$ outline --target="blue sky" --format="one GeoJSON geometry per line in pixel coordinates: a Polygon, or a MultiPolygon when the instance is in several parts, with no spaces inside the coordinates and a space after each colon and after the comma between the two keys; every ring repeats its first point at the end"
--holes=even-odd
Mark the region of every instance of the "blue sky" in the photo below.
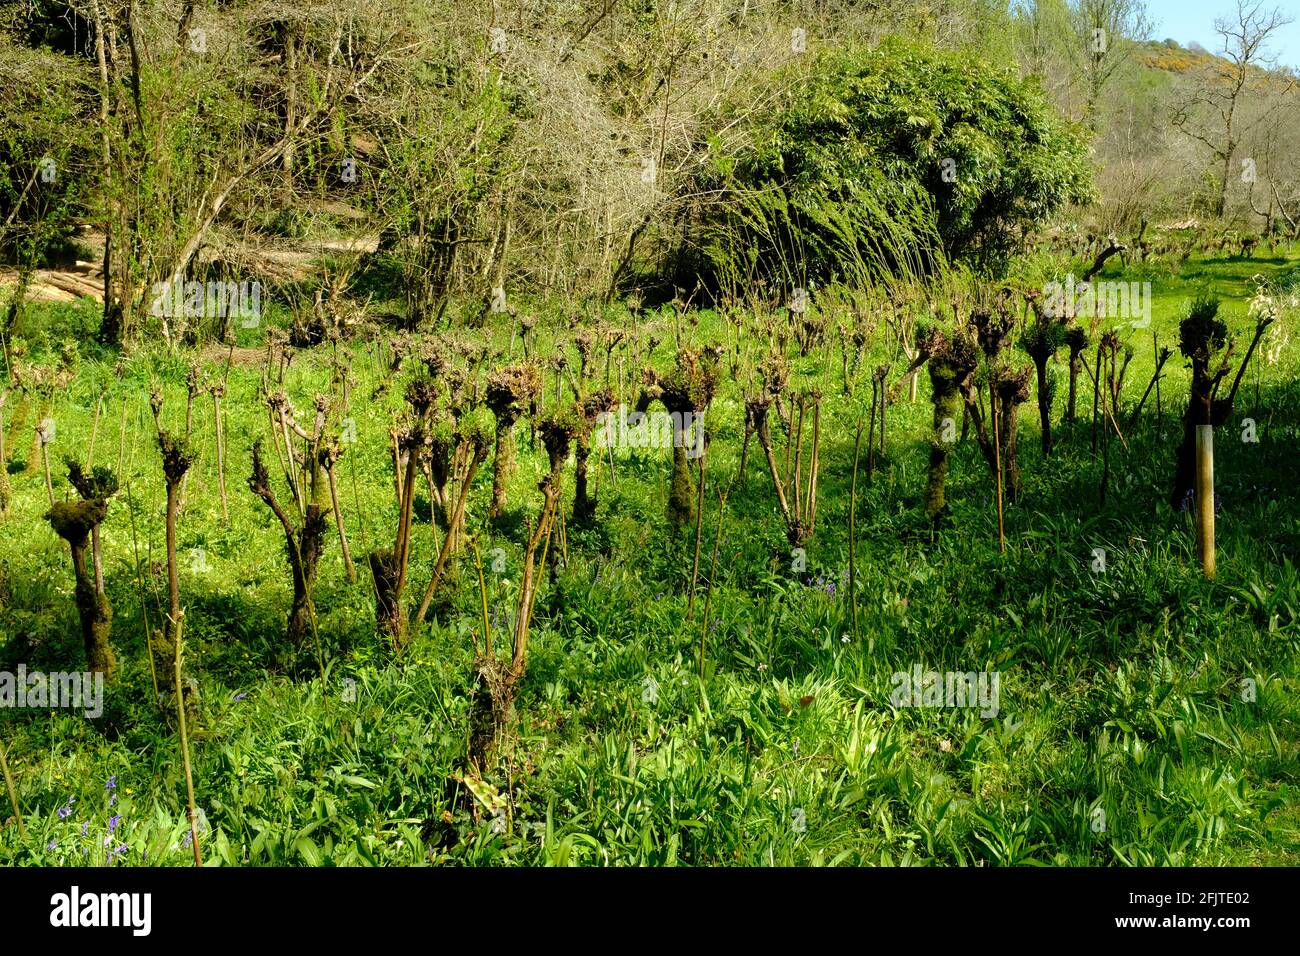
{"type": "MultiPolygon", "coordinates": [[[[1153,24],[1152,34],[1155,39],[1173,38],[1185,46],[1194,41],[1215,53],[1221,49],[1221,39],[1214,29],[1214,21],[1218,17],[1236,13],[1236,0],[1147,0],[1148,15],[1153,24]]],[[[1271,44],[1271,51],[1284,66],[1300,67],[1300,0],[1263,0],[1263,9],[1268,10],[1276,7],[1296,21],[1279,31],[1271,44]]]]}

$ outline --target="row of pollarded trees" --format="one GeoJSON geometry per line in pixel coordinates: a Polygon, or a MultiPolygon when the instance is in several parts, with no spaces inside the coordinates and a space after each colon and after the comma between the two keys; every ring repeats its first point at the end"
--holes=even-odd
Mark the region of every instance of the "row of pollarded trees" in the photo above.
{"type": "MultiPolygon", "coordinates": [[[[589,521],[595,512],[590,486],[594,430],[627,391],[638,414],[659,403],[678,421],[704,417],[726,372],[727,348],[681,346],[667,373],[647,364],[639,379],[610,376],[613,353],[648,358],[637,338],[599,327],[584,329],[546,360],[501,361],[464,339],[394,346],[393,370],[409,350],[424,369],[405,384],[405,411],[390,433],[397,518],[392,544],[364,555],[375,586],[377,620],[398,647],[406,642],[409,625],[425,621],[464,541],[469,493],[481,465],[493,457],[489,519],[507,512],[519,427],[526,422],[531,435],[565,415],[575,460],[572,520],[589,521]],[[408,608],[415,492],[425,484],[442,540],[412,613],[408,608]],[[603,373],[593,354],[601,341],[610,343],[603,373]]],[[[1112,330],[1099,335],[1091,352],[1088,334],[1068,319],[1054,318],[1031,297],[1028,320],[1019,328],[1009,292],[982,302],[954,295],[951,321],[932,321],[915,330],[905,352],[913,358],[893,389],[873,387],[869,446],[884,451],[887,403],[924,364],[931,383],[934,435],[923,507],[933,521],[946,510],[945,481],[956,435],[972,429],[999,498],[1014,502],[1022,489],[1016,420],[1036,387],[1043,454],[1052,455],[1056,376],[1050,366],[1059,354],[1069,363],[1069,389],[1064,418],[1076,420],[1081,370],[1092,387],[1092,444],[1103,460],[1101,495],[1105,496],[1111,436],[1122,441],[1159,385],[1170,349],[1157,350],[1156,369],[1136,407],[1122,414],[1119,399],[1133,353],[1112,330]]],[[[348,368],[338,362],[331,395],[317,395],[310,421],[301,418],[282,386],[266,389],[267,432],[284,479],[279,491],[270,477],[263,438],[253,446],[249,488],[268,507],[284,531],[293,595],[286,631],[290,647],[305,647],[314,634],[313,589],[321,556],[333,524],[349,578],[357,579],[343,517],[338,466],[344,451],[339,425],[350,403],[348,368]]],[[[815,533],[822,440],[822,390],[791,387],[786,325],[802,316],[756,318],[756,333],[768,335],[764,357],[732,352],[730,373],[746,385],[739,476],[743,478],[752,443],[762,455],[790,544],[802,547],[815,533]]],[[[1197,483],[1197,427],[1222,424],[1230,414],[1242,376],[1273,317],[1263,316],[1233,378],[1235,352],[1213,300],[1197,301],[1181,328],[1179,348],[1192,367],[1192,398],[1183,416],[1184,432],[1176,457],[1170,502],[1180,507],[1197,483]]],[[[88,658],[97,671],[114,669],[99,529],[118,484],[110,469],[72,464],[68,475],[81,500],[51,503],[50,521],[72,550],[88,658]]],[[[703,442],[693,478],[688,435],[674,439],[667,511],[673,527],[700,527],[707,441],[703,442]]],[[[206,388],[191,374],[184,434],[172,438],[161,423],[161,398],[154,401],[168,491],[168,545],[171,552],[184,499],[193,400],[206,388]]],[[[856,320],[859,334],[840,336],[846,392],[867,333],[856,320]]],[[[219,439],[224,380],[211,391],[219,439]]],[[[176,574],[169,574],[169,617],[179,607],[176,574]]],[[[171,658],[170,630],[163,620],[163,657],[171,658]]],[[[828,337],[816,345],[828,357],[838,345],[828,337]]],[[[873,386],[885,380],[887,365],[872,373],[873,386]]],[[[218,441],[218,471],[225,475],[223,444],[218,441]]]]}
{"type": "MultiPolygon", "coordinates": [[[[1098,336],[1092,365],[1087,361],[1088,335],[1069,319],[1050,316],[1034,296],[1027,301],[1033,317],[1023,330],[1019,343],[1033,364],[1020,365],[1009,345],[1016,322],[1007,296],[987,305],[953,304],[954,320],[927,326],[918,336],[919,361],[928,363],[934,412],[925,511],[936,522],[946,509],[945,486],[958,420],[974,423],[977,441],[995,484],[1002,536],[1002,496],[1015,500],[1023,484],[1017,454],[1017,413],[1030,396],[1030,377],[1036,377],[1043,457],[1053,453],[1052,416],[1056,388],[1048,365],[1063,348],[1068,354],[1070,385],[1065,421],[1076,420],[1077,379],[1080,365],[1093,385],[1092,450],[1103,458],[1099,497],[1105,504],[1110,472],[1110,444],[1112,436],[1120,440],[1135,427],[1150,396],[1157,391],[1172,350],[1155,345],[1155,370],[1137,405],[1125,416],[1121,414],[1120,395],[1134,351],[1111,329],[1098,336]]],[[[1244,372],[1276,315],[1261,314],[1244,354],[1236,362],[1237,344],[1218,315],[1219,300],[1201,297],[1191,304],[1179,328],[1179,349],[1191,369],[1190,396],[1181,416],[1182,436],[1176,450],[1169,499],[1173,508],[1195,507],[1198,551],[1207,575],[1214,575],[1213,530],[1213,428],[1228,421],[1244,372]]]]}
{"type": "MultiPolygon", "coordinates": [[[[480,696],[472,738],[475,760],[487,756],[526,670],[529,634],[542,577],[567,551],[566,524],[591,522],[596,515],[593,481],[605,464],[595,430],[627,394],[635,414],[660,403],[677,421],[705,416],[726,376],[742,383],[745,431],[736,479],[742,481],[752,443],[761,455],[790,547],[804,547],[814,536],[817,522],[825,380],[813,388],[792,385],[789,323],[806,321],[801,315],[755,316],[749,329],[762,344],[758,353],[681,343],[666,371],[652,361],[658,328],[629,333],[600,325],[557,336],[552,354],[532,357],[519,361],[460,335],[395,342],[379,392],[401,385],[402,402],[389,434],[395,508],[392,542],[367,551],[363,564],[372,574],[377,625],[399,651],[442,602],[466,549],[479,553],[467,502],[481,472],[492,457],[488,520],[522,509],[527,515],[523,571],[504,655],[487,616],[474,638],[480,696]],[[534,507],[511,480],[523,430],[546,459],[534,507]],[[411,560],[418,545],[414,502],[419,487],[426,487],[436,531],[425,562],[411,560]],[[643,359],[639,373],[624,376],[615,357],[643,359]],[[426,572],[414,587],[411,572],[419,566],[426,572]],[[594,359],[603,343],[608,349],[605,364],[594,359]],[[572,486],[572,510],[561,505],[572,486]]],[[[923,510],[936,523],[946,511],[945,486],[957,433],[972,429],[999,499],[1014,502],[1021,492],[1017,420],[1037,381],[1043,451],[1053,454],[1054,358],[1068,359],[1072,379],[1065,419],[1077,418],[1075,377],[1083,370],[1092,386],[1094,446],[1102,457],[1104,494],[1110,440],[1131,432],[1170,355],[1166,348],[1138,405],[1122,415],[1119,399],[1132,354],[1111,330],[1091,344],[1083,329],[1049,314],[1031,297],[1028,322],[1018,324],[1012,295],[1005,291],[982,300],[936,289],[949,300],[953,318],[915,327],[905,350],[896,335],[907,323],[890,318],[898,353],[913,357],[890,389],[887,365],[874,371],[869,446],[884,453],[887,404],[923,366],[930,375],[933,431],[923,510]]],[[[284,388],[287,363],[270,348],[264,380],[265,434],[252,447],[248,486],[282,528],[292,591],[285,645],[296,650],[314,649],[323,671],[314,600],[319,564],[334,526],[349,576],[356,580],[336,471],[345,454],[341,422],[349,415],[352,379],[347,361],[336,360],[330,394],[315,395],[310,416],[300,415],[284,388]]],[[[1206,524],[1213,515],[1202,466],[1210,448],[1203,431],[1228,419],[1239,383],[1273,316],[1263,314],[1240,363],[1214,301],[1196,302],[1181,327],[1180,349],[1192,367],[1191,399],[1185,411],[1171,499],[1179,505],[1193,487],[1203,554],[1212,555],[1206,524]]],[[[100,529],[118,485],[112,470],[69,463],[69,477],[79,500],[51,503],[48,520],[72,550],[76,602],[91,668],[111,674],[115,668],[100,529]]],[[[184,431],[166,428],[160,393],[151,398],[166,490],[167,595],[150,637],[150,664],[159,693],[166,698],[178,688],[183,614],[176,550],[191,455],[189,437],[200,376],[191,375],[184,431]]],[[[674,529],[694,528],[696,547],[691,596],[698,580],[710,431],[702,437],[694,471],[688,435],[674,436],[666,515],[674,529]]],[[[879,319],[867,310],[846,318],[858,331],[818,339],[809,352],[823,367],[844,369],[844,391],[853,394],[861,344],[879,319]]],[[[928,307],[896,299],[877,302],[882,311],[928,307]]]]}

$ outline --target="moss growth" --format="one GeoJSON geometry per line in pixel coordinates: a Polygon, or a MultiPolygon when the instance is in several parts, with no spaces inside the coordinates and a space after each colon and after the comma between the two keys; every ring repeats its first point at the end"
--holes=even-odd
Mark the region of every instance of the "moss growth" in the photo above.
{"type": "Polygon", "coordinates": [[[106,596],[97,588],[95,576],[87,567],[86,554],[92,532],[107,516],[107,502],[102,498],[55,503],[46,516],[54,531],[69,544],[76,579],[75,599],[81,623],[83,639],[90,670],[104,673],[107,680],[115,676],[116,658],[109,640],[112,617],[112,608],[106,596]]]}

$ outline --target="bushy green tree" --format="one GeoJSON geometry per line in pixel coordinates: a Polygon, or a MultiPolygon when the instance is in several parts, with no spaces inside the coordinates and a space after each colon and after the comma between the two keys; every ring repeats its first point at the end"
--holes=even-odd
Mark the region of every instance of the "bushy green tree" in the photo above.
{"type": "Polygon", "coordinates": [[[761,281],[797,286],[811,280],[850,280],[882,271],[930,272],[942,259],[964,260],[995,271],[1029,228],[1070,203],[1088,201],[1093,196],[1085,142],[1078,129],[1055,115],[1036,83],[1019,78],[1014,70],[920,43],[888,41],[876,49],[836,50],[794,65],[729,109],[735,118],[735,133],[711,142],[709,170],[702,178],[699,243],[705,265],[722,284],[761,281]]]}

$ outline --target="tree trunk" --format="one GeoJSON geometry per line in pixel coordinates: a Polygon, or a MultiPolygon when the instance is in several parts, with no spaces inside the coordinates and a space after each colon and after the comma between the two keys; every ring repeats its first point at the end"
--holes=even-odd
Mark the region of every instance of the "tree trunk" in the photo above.
{"type": "Polygon", "coordinates": [[[931,362],[930,373],[934,396],[933,426],[934,434],[931,438],[927,483],[925,493],[925,510],[927,516],[933,523],[947,507],[945,489],[952,443],[944,440],[945,422],[950,420],[955,431],[957,414],[962,401],[956,382],[946,368],[931,362]]]}
{"type": "Polygon", "coordinates": [[[668,514],[671,523],[675,530],[692,523],[694,518],[694,487],[688,466],[687,451],[682,442],[675,441],[673,449],[673,468],[668,507],[668,514]]]}
{"type": "Polygon", "coordinates": [[[586,522],[594,515],[596,503],[588,494],[588,461],[590,453],[590,440],[585,436],[579,436],[575,443],[575,489],[573,509],[573,520],[575,524],[586,522]]]}
{"type": "Polygon", "coordinates": [[[290,553],[290,563],[292,568],[294,593],[287,628],[287,637],[290,645],[296,648],[302,647],[313,634],[314,607],[312,597],[319,559],[323,551],[325,537],[328,526],[328,510],[314,503],[308,506],[295,554],[290,553]]]}
{"type": "Polygon", "coordinates": [[[375,585],[376,599],[376,616],[379,629],[388,634],[394,646],[399,647],[405,643],[407,627],[407,617],[402,596],[397,593],[398,570],[396,564],[396,557],[392,549],[384,548],[371,552],[368,557],[375,585]]]}
{"type": "Polygon", "coordinates": [[[500,417],[497,422],[496,445],[493,466],[493,481],[491,502],[488,514],[489,519],[497,519],[505,512],[507,505],[506,485],[513,470],[516,456],[516,445],[514,435],[514,418],[500,417]]]}
{"type": "Polygon", "coordinates": [[[1048,372],[1048,357],[1044,356],[1040,358],[1036,356],[1034,360],[1037,379],[1037,403],[1040,417],[1041,443],[1042,454],[1045,459],[1050,457],[1052,448],[1051,413],[1051,397],[1049,389],[1048,372]]]}
{"type": "Polygon", "coordinates": [[[88,566],[87,555],[91,533],[107,516],[107,504],[102,498],[55,503],[46,516],[52,527],[69,545],[75,577],[74,596],[79,615],[84,645],[90,671],[104,673],[105,678],[111,680],[116,672],[116,659],[109,640],[113,610],[96,582],[94,568],[88,566]]]}

